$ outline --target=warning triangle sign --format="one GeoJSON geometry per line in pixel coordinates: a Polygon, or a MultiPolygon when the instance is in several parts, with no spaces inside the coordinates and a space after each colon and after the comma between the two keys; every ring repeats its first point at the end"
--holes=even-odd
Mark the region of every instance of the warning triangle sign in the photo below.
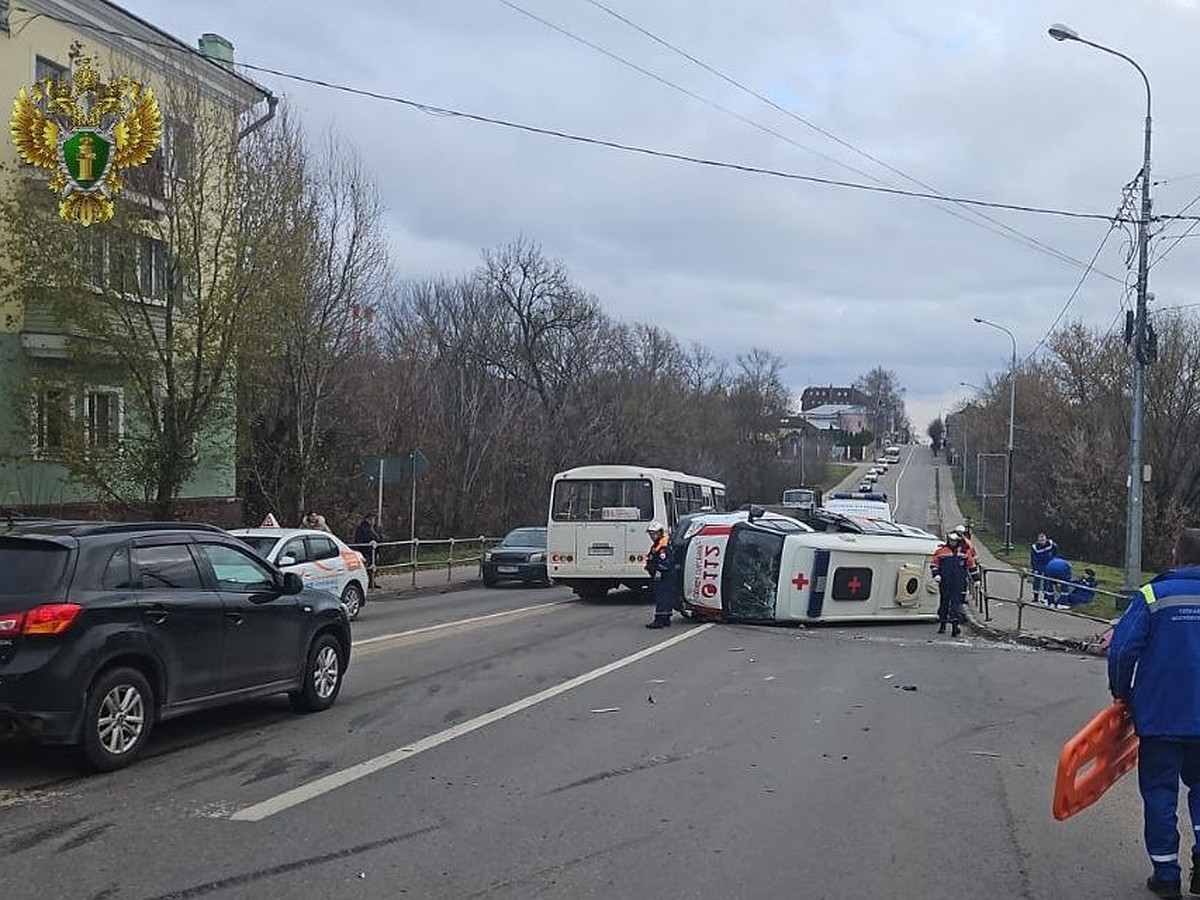
{"type": "Polygon", "coordinates": [[[280,528],[280,525],[273,513],[269,513],[262,522],[260,527],[269,528],[280,528]]]}

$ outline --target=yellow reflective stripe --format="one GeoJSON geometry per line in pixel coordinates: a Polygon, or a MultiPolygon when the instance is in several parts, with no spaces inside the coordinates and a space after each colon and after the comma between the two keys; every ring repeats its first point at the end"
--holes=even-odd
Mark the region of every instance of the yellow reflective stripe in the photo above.
{"type": "Polygon", "coordinates": [[[1157,601],[1151,584],[1143,585],[1140,590],[1148,605],[1152,605],[1157,601]]]}

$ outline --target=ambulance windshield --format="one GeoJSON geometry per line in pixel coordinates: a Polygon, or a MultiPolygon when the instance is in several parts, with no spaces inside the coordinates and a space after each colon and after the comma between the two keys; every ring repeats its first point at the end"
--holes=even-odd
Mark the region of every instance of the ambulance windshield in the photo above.
{"type": "Polygon", "coordinates": [[[757,530],[752,528],[735,527],[730,537],[722,581],[722,590],[727,614],[732,618],[754,620],[773,619],[775,612],[776,596],[784,538],[783,534],[757,530]]]}

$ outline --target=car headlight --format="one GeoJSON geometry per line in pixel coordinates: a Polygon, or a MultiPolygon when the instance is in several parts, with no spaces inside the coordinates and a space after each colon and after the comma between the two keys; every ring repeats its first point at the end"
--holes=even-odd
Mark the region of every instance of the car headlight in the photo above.
{"type": "Polygon", "coordinates": [[[530,554],[528,561],[532,563],[544,562],[546,558],[546,552],[537,552],[530,554]]]}
{"type": "Polygon", "coordinates": [[[490,562],[493,556],[492,551],[486,551],[483,555],[483,562],[490,562]]]}

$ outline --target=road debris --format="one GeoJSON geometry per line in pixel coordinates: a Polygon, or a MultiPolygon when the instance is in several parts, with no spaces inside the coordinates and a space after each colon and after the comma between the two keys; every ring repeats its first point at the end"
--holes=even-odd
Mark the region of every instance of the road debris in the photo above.
{"type": "Polygon", "coordinates": [[[979,750],[967,751],[969,756],[970,755],[993,758],[1001,758],[1001,754],[996,752],[979,750]]]}
{"type": "Polygon", "coordinates": [[[622,709],[619,707],[609,707],[605,708],[590,709],[591,714],[596,714],[613,713],[618,712],[622,709]]]}

